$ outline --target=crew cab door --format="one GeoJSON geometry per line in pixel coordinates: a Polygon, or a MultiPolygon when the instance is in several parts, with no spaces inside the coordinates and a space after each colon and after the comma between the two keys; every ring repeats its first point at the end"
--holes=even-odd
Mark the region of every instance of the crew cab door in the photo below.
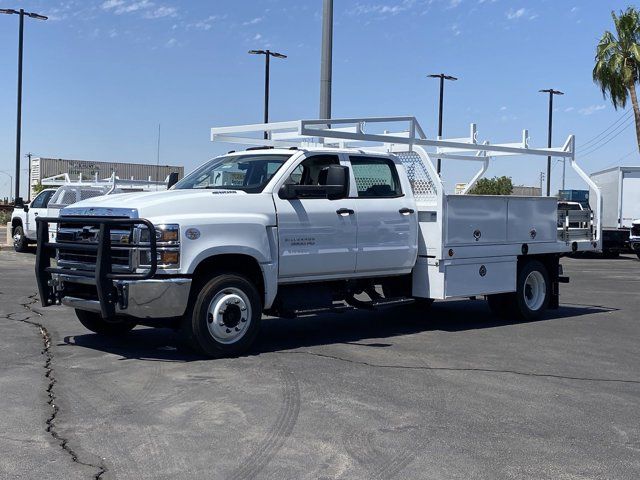
{"type": "MultiPolygon", "coordinates": [[[[355,272],[356,254],[357,226],[353,200],[348,198],[331,200],[323,196],[289,199],[283,199],[276,189],[274,196],[277,215],[279,248],[279,278],[283,279],[304,277],[335,278],[355,272]]],[[[302,185],[321,185],[320,174],[321,170],[331,165],[341,165],[340,158],[338,154],[319,154],[307,156],[291,168],[283,183],[302,185]]]]}
{"type": "Polygon", "coordinates": [[[357,217],[358,235],[358,247],[356,272],[361,273],[373,272],[388,273],[404,273],[413,269],[417,256],[418,215],[411,190],[403,170],[399,174],[397,166],[391,158],[366,155],[350,155],[350,165],[358,196],[354,200],[357,217]]]}
{"type": "Polygon", "coordinates": [[[29,206],[26,216],[25,235],[30,239],[36,239],[36,220],[38,216],[46,216],[48,203],[55,191],[53,190],[45,190],[36,196],[29,206]]]}

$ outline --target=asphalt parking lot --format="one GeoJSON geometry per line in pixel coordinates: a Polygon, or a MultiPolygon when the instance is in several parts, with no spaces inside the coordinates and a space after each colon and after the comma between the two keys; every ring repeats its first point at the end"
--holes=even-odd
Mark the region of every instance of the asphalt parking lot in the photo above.
{"type": "Polygon", "coordinates": [[[536,322],[520,323],[496,320],[482,300],[439,302],[426,314],[412,314],[405,310],[348,313],[293,320],[265,319],[260,341],[252,354],[236,359],[204,360],[181,348],[173,331],[138,328],[123,340],[103,340],[83,328],[70,310],[60,307],[42,309],[38,306],[33,271],[34,255],[19,255],[7,250],[0,252],[0,478],[237,479],[388,479],[393,478],[422,479],[635,479],[640,475],[640,261],[630,255],[615,259],[565,259],[563,263],[572,283],[562,286],[562,307],[536,322]]]}

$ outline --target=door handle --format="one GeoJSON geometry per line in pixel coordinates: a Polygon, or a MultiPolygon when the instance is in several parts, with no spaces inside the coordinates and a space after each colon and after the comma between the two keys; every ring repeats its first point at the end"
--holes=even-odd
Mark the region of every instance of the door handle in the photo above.
{"type": "Polygon", "coordinates": [[[399,213],[403,215],[407,215],[415,213],[414,209],[408,208],[404,207],[406,208],[401,208],[399,211],[399,213]]]}
{"type": "Polygon", "coordinates": [[[335,211],[339,215],[344,216],[348,215],[352,215],[356,212],[353,209],[341,208],[335,211]]]}

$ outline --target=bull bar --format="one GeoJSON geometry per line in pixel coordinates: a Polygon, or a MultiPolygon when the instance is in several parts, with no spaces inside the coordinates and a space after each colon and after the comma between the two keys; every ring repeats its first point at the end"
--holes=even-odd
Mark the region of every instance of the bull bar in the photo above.
{"type": "Polygon", "coordinates": [[[35,270],[42,307],[54,305],[58,300],[53,281],[54,274],[76,277],[83,277],[96,286],[101,316],[106,319],[111,318],[115,315],[118,296],[113,282],[119,280],[149,280],[157,273],[156,229],[149,220],[137,218],[111,218],[83,216],[70,216],[66,217],[37,217],[37,246],[35,270]],[[149,231],[149,243],[115,243],[118,248],[130,249],[142,248],[150,250],[150,265],[142,272],[121,273],[112,271],[111,250],[113,244],[111,238],[111,228],[116,225],[145,226],[149,231]],[[96,242],[77,243],[67,242],[49,242],[49,227],[50,223],[95,227],[99,229],[96,242]],[[61,248],[74,251],[96,253],[96,270],[90,270],[54,267],[50,264],[56,254],[56,250],[61,248]]]}

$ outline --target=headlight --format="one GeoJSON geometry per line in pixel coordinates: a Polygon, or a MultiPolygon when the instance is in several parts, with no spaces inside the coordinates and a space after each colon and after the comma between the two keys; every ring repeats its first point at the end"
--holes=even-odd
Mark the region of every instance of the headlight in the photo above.
{"type": "MultiPolygon", "coordinates": [[[[175,224],[169,224],[167,225],[161,225],[155,226],[156,240],[157,245],[164,244],[162,245],[180,244],[180,234],[179,225],[175,224]]],[[[149,243],[149,230],[143,227],[140,231],[140,243],[149,243]]]]}
{"type": "MultiPolygon", "coordinates": [[[[175,224],[155,226],[156,238],[157,266],[161,269],[175,269],[180,267],[180,232],[179,225],[175,224]]],[[[139,253],[138,266],[143,267],[149,267],[151,263],[150,250],[141,246],[139,253]]],[[[144,244],[149,242],[149,230],[142,227],[139,231],[139,243],[144,244]]]]}

